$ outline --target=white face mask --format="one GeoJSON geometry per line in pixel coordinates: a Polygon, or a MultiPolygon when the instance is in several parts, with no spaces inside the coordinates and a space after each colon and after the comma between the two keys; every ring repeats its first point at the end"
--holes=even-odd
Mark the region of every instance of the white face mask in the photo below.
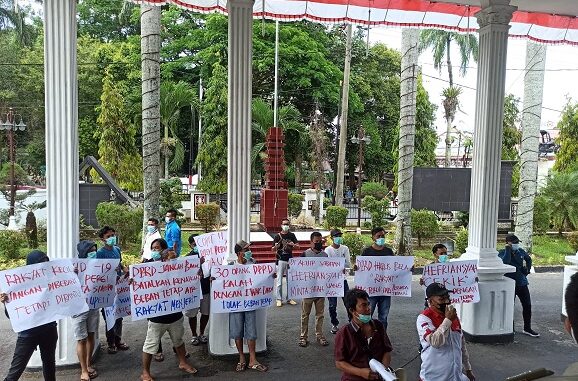
{"type": "Polygon", "coordinates": [[[520,245],[521,244],[513,243],[511,245],[513,251],[516,251],[520,249],[520,245]]]}

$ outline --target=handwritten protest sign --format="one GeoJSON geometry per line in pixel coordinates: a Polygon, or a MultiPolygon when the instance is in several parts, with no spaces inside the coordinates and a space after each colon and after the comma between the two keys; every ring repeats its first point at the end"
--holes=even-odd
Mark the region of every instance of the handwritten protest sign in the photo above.
{"type": "Polygon", "coordinates": [[[340,297],[344,296],[344,276],[345,258],[325,258],[301,257],[289,259],[289,268],[287,277],[288,281],[289,298],[300,299],[318,297],[340,297]]]}
{"type": "Polygon", "coordinates": [[[77,276],[74,271],[73,262],[69,259],[61,259],[17,268],[0,272],[0,290],[8,295],[9,300],[6,304],[13,330],[18,332],[87,311],[88,307],[77,276]]]}
{"type": "Polygon", "coordinates": [[[198,257],[185,257],[178,260],[172,260],[165,262],[153,262],[134,265],[130,266],[130,275],[133,281],[130,287],[131,305],[131,315],[133,321],[174,313],[199,307],[200,303],[200,280],[199,271],[200,265],[198,257]]]}
{"type": "MultiPolygon", "coordinates": [[[[219,231],[203,234],[195,237],[195,242],[199,251],[199,256],[205,258],[205,263],[208,269],[215,265],[221,265],[223,264],[228,253],[228,231],[219,231]]],[[[207,274],[209,272],[204,269],[207,274]]]]}
{"type": "Polygon", "coordinates": [[[467,260],[463,261],[455,261],[444,263],[436,263],[425,266],[423,273],[423,279],[425,286],[435,282],[443,284],[450,292],[451,303],[476,303],[480,300],[478,284],[476,280],[477,276],[477,260],[467,260]]]}
{"type": "Polygon", "coordinates": [[[223,313],[248,311],[270,307],[273,301],[274,279],[272,275],[276,272],[274,264],[264,263],[265,264],[217,266],[212,267],[211,273],[214,278],[211,287],[211,312],[218,313],[223,313]]]}
{"type": "Polygon", "coordinates": [[[115,289],[116,280],[117,276],[116,269],[118,265],[118,259],[75,259],[73,262],[78,274],[81,286],[86,298],[86,301],[90,309],[94,309],[107,307],[112,305],[116,294],[115,289]]]}
{"type": "Polygon", "coordinates": [[[116,319],[130,316],[131,312],[130,303],[131,299],[130,294],[129,278],[124,276],[119,278],[115,286],[116,294],[112,306],[104,308],[105,319],[107,330],[110,330],[114,326],[116,319]]]}
{"type": "Polygon", "coordinates": [[[355,274],[355,287],[364,290],[371,296],[394,296],[411,297],[411,286],[412,274],[411,269],[414,262],[414,257],[410,256],[360,256],[356,258],[357,270],[355,274]]]}

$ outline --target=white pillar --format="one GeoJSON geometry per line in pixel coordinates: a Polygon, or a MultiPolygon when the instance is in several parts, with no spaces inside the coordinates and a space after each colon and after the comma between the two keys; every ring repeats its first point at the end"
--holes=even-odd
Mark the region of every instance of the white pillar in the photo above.
{"type": "MultiPolygon", "coordinates": [[[[236,258],[233,252],[233,247],[237,241],[241,240],[249,241],[250,229],[250,198],[251,164],[250,158],[251,148],[252,57],[252,31],[253,21],[252,16],[254,0],[229,0],[227,4],[228,14],[228,169],[227,216],[229,251],[230,258],[236,258]]],[[[237,353],[234,342],[228,338],[228,314],[211,314],[209,350],[211,354],[222,355],[237,353]]],[[[257,351],[266,351],[266,310],[257,310],[257,351]]]]}
{"type": "MultiPolygon", "coordinates": [[[[44,0],[44,51],[46,164],[47,208],[47,254],[52,259],[71,258],[75,256],[77,243],[79,238],[79,207],[78,188],[79,170],[78,166],[77,65],[76,57],[77,41],[76,0],[44,0]]],[[[58,331],[59,339],[56,352],[56,365],[65,365],[77,363],[76,344],[70,319],[58,320],[58,331]]],[[[32,368],[41,366],[39,355],[37,350],[29,364],[32,368]]]]}
{"type": "Polygon", "coordinates": [[[515,7],[509,5],[509,0],[482,0],[482,10],[476,14],[479,26],[479,60],[478,65],[473,164],[471,179],[470,214],[468,247],[461,259],[478,259],[480,302],[476,304],[465,304],[459,307],[462,325],[467,338],[474,341],[493,342],[507,342],[513,340],[513,319],[514,281],[501,275],[511,271],[513,267],[504,265],[497,254],[496,244],[499,194],[501,148],[507,48],[509,24],[515,7]]]}

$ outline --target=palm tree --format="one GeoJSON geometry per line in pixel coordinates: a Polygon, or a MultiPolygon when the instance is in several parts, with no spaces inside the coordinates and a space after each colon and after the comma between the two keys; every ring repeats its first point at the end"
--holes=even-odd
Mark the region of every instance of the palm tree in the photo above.
{"type": "Polygon", "coordinates": [[[148,219],[152,217],[158,218],[159,214],[160,184],[160,55],[160,22],[161,16],[160,7],[147,5],[144,2],[141,6],[141,59],[142,81],[142,135],[144,206],[143,227],[147,224],[148,219]]]}
{"type": "Polygon", "coordinates": [[[575,196],[578,194],[578,172],[555,172],[548,177],[546,185],[542,191],[542,196],[548,201],[552,221],[554,225],[558,230],[559,234],[562,235],[562,231],[567,228],[574,228],[578,227],[578,197],[575,196]]]}
{"type": "Polygon", "coordinates": [[[453,100],[445,98],[443,102],[447,127],[445,143],[446,143],[445,164],[446,168],[450,165],[451,155],[451,136],[452,124],[459,105],[458,97],[461,94],[455,90],[453,78],[453,68],[451,58],[451,45],[452,41],[458,45],[460,54],[460,72],[463,76],[466,73],[471,56],[477,63],[478,57],[478,41],[475,34],[464,34],[432,29],[428,29],[421,32],[420,37],[420,51],[422,52],[430,48],[433,50],[434,67],[441,72],[443,59],[446,58],[446,62],[449,79],[449,87],[442,93],[446,98],[446,90],[448,95],[453,96],[453,100]],[[455,104],[455,108],[451,108],[455,104]]]}
{"type": "Polygon", "coordinates": [[[183,143],[179,138],[175,130],[180,114],[182,108],[196,105],[197,96],[195,90],[187,83],[181,81],[177,83],[171,82],[162,82],[160,89],[160,95],[161,99],[160,106],[160,119],[161,125],[164,129],[164,137],[161,142],[161,152],[164,158],[164,177],[169,178],[169,168],[174,171],[182,167],[185,157],[185,151],[183,143]],[[172,155],[172,159],[169,165],[169,159],[172,155]],[[171,135],[169,138],[169,130],[171,135]]]}
{"type": "Polygon", "coordinates": [[[21,11],[14,0],[0,0],[0,31],[11,29],[15,31],[17,39],[22,45],[29,46],[32,42],[34,38],[34,28],[25,23],[26,13],[21,11]]]}

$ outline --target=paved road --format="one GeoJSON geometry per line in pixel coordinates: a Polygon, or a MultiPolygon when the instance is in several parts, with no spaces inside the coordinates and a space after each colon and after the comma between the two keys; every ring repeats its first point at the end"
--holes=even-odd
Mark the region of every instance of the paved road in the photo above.
{"type": "MultiPolygon", "coordinates": [[[[195,347],[186,344],[192,355],[192,364],[201,370],[196,377],[184,375],[177,370],[174,356],[169,353],[164,363],[153,363],[153,372],[157,380],[175,380],[201,378],[212,380],[273,380],[277,381],[292,380],[309,380],[320,381],[339,380],[340,376],[333,363],[333,337],[328,331],[329,347],[321,347],[314,344],[305,349],[297,346],[300,306],[285,306],[271,309],[268,316],[269,350],[259,358],[272,368],[267,374],[258,374],[252,371],[236,374],[233,370],[237,358],[216,358],[209,356],[205,346],[195,347]]],[[[558,372],[563,371],[567,365],[578,358],[578,348],[564,331],[560,321],[562,273],[543,273],[534,275],[530,278],[534,307],[534,328],[543,335],[538,339],[516,334],[514,343],[503,345],[470,344],[469,348],[475,373],[479,381],[494,381],[538,367],[546,367],[558,372]]],[[[415,318],[422,305],[422,291],[416,281],[412,290],[414,298],[396,298],[391,308],[389,333],[394,347],[393,361],[395,366],[401,366],[416,356],[418,344],[415,326],[415,318]]],[[[125,326],[125,339],[131,347],[131,351],[110,355],[102,351],[96,363],[100,375],[97,380],[138,380],[140,373],[140,352],[146,331],[146,323],[126,321],[125,326]]],[[[7,318],[0,318],[0,334],[3,339],[0,349],[0,378],[5,376],[11,358],[16,335],[11,331],[7,318]]],[[[417,380],[420,362],[419,357],[406,366],[411,380],[417,380]]],[[[78,370],[62,370],[58,376],[58,381],[78,380],[78,370]]],[[[515,329],[522,330],[521,308],[517,303],[515,313],[515,329]]],[[[39,374],[26,374],[24,379],[42,379],[39,374]]],[[[345,311],[341,305],[340,318],[345,321],[345,311]]],[[[169,339],[165,337],[163,347],[170,348],[169,339]]],[[[329,321],[326,317],[325,330],[329,331],[329,321]]]]}

